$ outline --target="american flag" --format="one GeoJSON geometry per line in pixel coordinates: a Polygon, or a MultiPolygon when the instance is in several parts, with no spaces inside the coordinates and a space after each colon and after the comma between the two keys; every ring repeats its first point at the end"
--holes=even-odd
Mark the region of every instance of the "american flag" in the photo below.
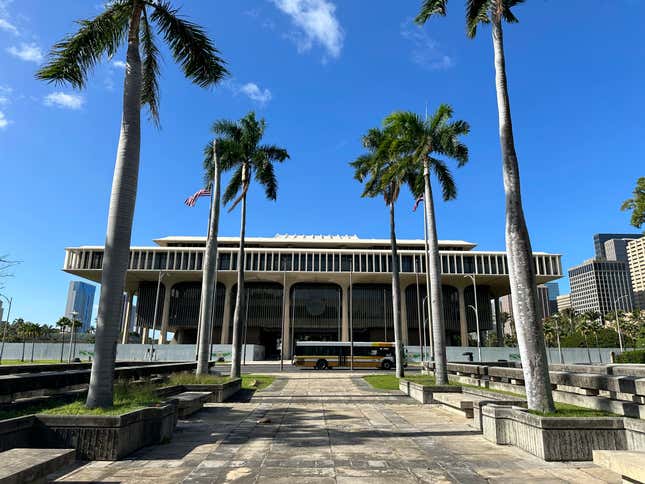
{"type": "Polygon", "coordinates": [[[412,210],[415,212],[418,207],[419,204],[424,201],[424,198],[422,194],[421,196],[419,196],[415,202],[415,203],[412,210]]]}
{"type": "Polygon", "coordinates": [[[210,196],[211,193],[209,188],[204,188],[199,190],[191,196],[186,199],[184,203],[188,206],[191,207],[195,206],[196,203],[199,198],[203,196],[210,196]]]}

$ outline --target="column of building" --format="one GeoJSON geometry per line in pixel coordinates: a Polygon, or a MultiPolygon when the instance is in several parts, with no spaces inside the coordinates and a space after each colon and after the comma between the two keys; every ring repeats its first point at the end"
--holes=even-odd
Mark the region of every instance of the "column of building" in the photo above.
{"type": "Polygon", "coordinates": [[[457,287],[458,292],[459,312],[460,330],[460,334],[461,346],[469,346],[468,330],[467,315],[467,310],[465,300],[465,287],[457,287]]]}
{"type": "Polygon", "coordinates": [[[167,279],[164,284],[164,296],[162,306],[162,316],[161,321],[160,336],[159,340],[161,344],[167,344],[167,335],[169,327],[170,301],[172,289],[172,282],[167,279]]]}
{"type": "Polygon", "coordinates": [[[220,341],[220,344],[229,344],[230,335],[231,315],[231,307],[232,289],[233,285],[225,285],[225,293],[223,313],[222,326],[220,341]]]}
{"type": "Polygon", "coordinates": [[[122,322],[121,335],[121,340],[122,344],[127,344],[130,330],[130,322],[132,313],[133,299],[135,294],[135,290],[127,291],[127,301],[126,306],[125,315],[122,322]]]}

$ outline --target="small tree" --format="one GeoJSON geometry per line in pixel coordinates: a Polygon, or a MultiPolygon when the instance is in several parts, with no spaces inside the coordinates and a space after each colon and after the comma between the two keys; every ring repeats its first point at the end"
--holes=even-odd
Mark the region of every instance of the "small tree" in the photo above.
{"type": "Polygon", "coordinates": [[[638,178],[636,186],[633,192],[633,198],[628,199],[623,202],[621,209],[623,211],[631,210],[632,212],[630,221],[631,225],[637,228],[641,228],[645,223],[645,177],[638,178]]]}

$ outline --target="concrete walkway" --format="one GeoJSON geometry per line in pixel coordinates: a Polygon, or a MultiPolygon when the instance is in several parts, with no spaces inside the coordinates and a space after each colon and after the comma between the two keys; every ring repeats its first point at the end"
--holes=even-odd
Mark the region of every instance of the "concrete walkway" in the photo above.
{"type": "Polygon", "coordinates": [[[421,405],[397,391],[375,391],[360,378],[347,373],[305,371],[281,376],[268,390],[256,393],[249,403],[211,404],[188,420],[180,422],[170,444],[145,448],[127,460],[116,462],[90,462],[56,480],[66,482],[99,482],[144,484],[233,482],[266,483],[387,483],[436,482],[495,483],[564,482],[579,483],[622,482],[619,476],[588,463],[546,463],[513,447],[497,446],[484,440],[469,424],[467,419],[434,405],[421,405]]]}

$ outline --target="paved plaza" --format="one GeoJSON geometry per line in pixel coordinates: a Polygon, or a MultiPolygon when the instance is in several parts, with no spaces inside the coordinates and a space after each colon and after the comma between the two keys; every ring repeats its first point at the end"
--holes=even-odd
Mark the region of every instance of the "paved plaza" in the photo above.
{"type": "Polygon", "coordinates": [[[143,449],[126,460],[115,462],[89,462],[57,478],[57,482],[98,482],[143,484],[232,482],[249,483],[381,483],[442,482],[485,483],[571,482],[580,483],[621,482],[620,476],[588,463],[546,463],[516,448],[489,443],[468,424],[472,421],[436,405],[422,405],[396,391],[379,391],[371,389],[360,377],[337,371],[325,372],[303,371],[280,376],[271,387],[255,394],[249,402],[210,404],[187,420],[179,422],[171,443],[143,449]]]}

